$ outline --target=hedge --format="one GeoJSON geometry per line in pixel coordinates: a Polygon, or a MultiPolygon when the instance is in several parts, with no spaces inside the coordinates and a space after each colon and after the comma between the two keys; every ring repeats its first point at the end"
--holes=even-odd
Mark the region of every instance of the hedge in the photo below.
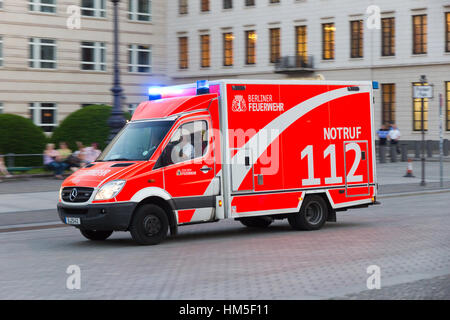
{"type": "MultiPolygon", "coordinates": [[[[58,143],[64,141],[68,143],[69,147],[73,151],[77,149],[76,145],[76,141],[81,141],[86,146],[87,146],[94,142],[98,143],[100,149],[102,150],[106,147],[106,143],[109,136],[110,130],[107,122],[111,114],[112,109],[111,106],[103,105],[91,105],[83,108],[72,113],[64,119],[58,127],[54,131],[50,140],[58,147],[58,143]]],[[[124,115],[126,119],[130,119],[131,115],[126,111],[124,115]]]]}
{"type": "MultiPolygon", "coordinates": [[[[44,150],[47,139],[42,129],[34,124],[31,120],[18,115],[10,114],[0,114],[0,154],[14,153],[17,154],[42,154],[44,150]]],[[[34,156],[32,157],[16,157],[14,160],[14,166],[42,166],[43,159],[42,156],[34,156]]],[[[5,158],[5,163],[8,167],[8,158],[5,158]]]]}

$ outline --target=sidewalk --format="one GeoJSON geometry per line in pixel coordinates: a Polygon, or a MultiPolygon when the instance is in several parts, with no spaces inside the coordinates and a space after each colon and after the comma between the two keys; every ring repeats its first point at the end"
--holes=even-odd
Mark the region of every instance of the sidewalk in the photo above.
{"type": "MultiPolygon", "coordinates": [[[[51,178],[42,177],[36,178],[25,179],[10,181],[4,181],[0,183],[0,213],[30,211],[55,209],[58,197],[58,192],[62,181],[51,178]]],[[[440,190],[439,179],[439,163],[435,162],[426,162],[426,179],[427,185],[424,187],[420,186],[421,176],[421,165],[420,161],[413,161],[413,170],[414,178],[410,178],[402,177],[406,174],[407,163],[404,162],[377,164],[377,175],[379,187],[379,195],[383,195],[425,191],[440,190]]],[[[444,165],[444,189],[450,189],[450,163],[446,162],[444,165]]]]}

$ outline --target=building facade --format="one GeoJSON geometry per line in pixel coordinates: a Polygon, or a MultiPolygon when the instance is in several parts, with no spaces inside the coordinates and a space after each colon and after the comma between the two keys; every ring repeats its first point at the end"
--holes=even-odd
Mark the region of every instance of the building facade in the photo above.
{"type": "MultiPolygon", "coordinates": [[[[47,132],[51,132],[58,123],[70,113],[86,105],[93,104],[112,104],[111,94],[113,66],[113,7],[110,0],[0,0],[0,112],[17,114],[30,118],[47,132]]],[[[150,84],[167,84],[165,36],[166,28],[166,0],[122,0],[119,5],[121,82],[124,90],[123,103],[131,108],[147,98],[147,89],[150,84]]]]}
{"type": "MultiPolygon", "coordinates": [[[[123,0],[119,2],[121,80],[124,91],[123,104],[131,111],[139,102],[147,99],[148,86],[190,82],[200,79],[235,78],[272,79],[324,78],[330,80],[371,80],[380,82],[380,89],[375,92],[375,116],[376,126],[386,123],[396,123],[402,131],[402,140],[420,140],[422,125],[421,100],[413,99],[413,86],[418,85],[423,74],[434,89],[434,98],[423,103],[425,109],[423,126],[427,131],[427,139],[439,140],[439,94],[443,95],[444,127],[444,138],[450,139],[450,0],[401,0],[397,1],[304,0],[123,0]]],[[[112,5],[110,0],[0,0],[0,112],[13,113],[28,117],[49,132],[70,113],[88,104],[112,104],[111,92],[113,64],[112,5]],[[75,5],[81,15],[79,29],[73,19],[75,5]]]]}
{"type": "Polygon", "coordinates": [[[450,0],[353,1],[349,0],[204,0],[193,1],[173,0],[168,2],[167,31],[168,75],[175,83],[188,82],[200,78],[214,79],[227,78],[292,79],[319,76],[329,80],[371,80],[380,82],[380,89],[375,92],[375,120],[377,127],[384,123],[396,123],[401,131],[403,140],[420,140],[422,127],[421,100],[413,99],[413,85],[419,85],[421,75],[425,75],[428,83],[434,87],[434,99],[424,101],[424,127],[427,132],[426,139],[439,140],[439,94],[443,95],[444,129],[444,138],[450,139],[450,0]]]}

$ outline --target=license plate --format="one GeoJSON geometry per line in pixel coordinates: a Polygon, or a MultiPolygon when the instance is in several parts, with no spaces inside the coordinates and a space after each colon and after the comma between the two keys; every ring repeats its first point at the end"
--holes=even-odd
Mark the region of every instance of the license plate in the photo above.
{"type": "Polygon", "coordinates": [[[66,217],[65,220],[66,220],[66,224],[75,225],[80,225],[81,223],[80,218],[70,217],[66,217]]]}

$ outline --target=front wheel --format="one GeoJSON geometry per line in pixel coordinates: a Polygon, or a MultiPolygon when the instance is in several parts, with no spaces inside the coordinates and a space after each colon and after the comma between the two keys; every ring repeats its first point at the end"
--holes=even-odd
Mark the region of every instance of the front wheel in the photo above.
{"type": "Polygon", "coordinates": [[[152,204],[146,204],[139,207],[135,213],[129,229],[132,237],[138,244],[145,245],[154,245],[159,243],[165,239],[168,232],[169,222],[165,211],[159,206],[152,204]]]}
{"type": "Polygon", "coordinates": [[[85,230],[81,229],[80,231],[82,235],[86,238],[90,240],[97,241],[106,240],[113,232],[114,231],[109,231],[89,230],[85,230]]]}
{"type": "Polygon", "coordinates": [[[325,223],[327,218],[328,207],[325,201],[321,196],[315,195],[308,195],[302,204],[300,211],[297,213],[289,214],[288,219],[289,223],[293,229],[300,230],[317,230],[321,228],[325,223]]]}

